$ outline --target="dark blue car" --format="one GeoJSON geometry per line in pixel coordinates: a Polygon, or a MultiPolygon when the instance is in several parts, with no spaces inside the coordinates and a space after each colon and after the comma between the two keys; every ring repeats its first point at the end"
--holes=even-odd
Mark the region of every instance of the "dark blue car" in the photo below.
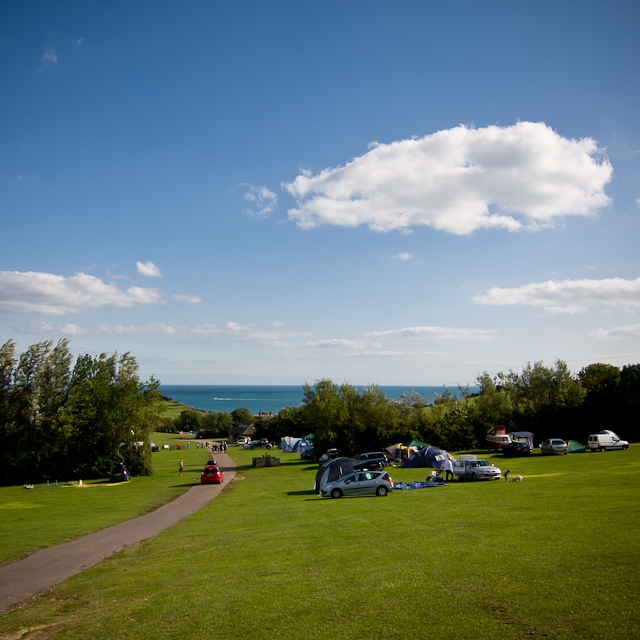
{"type": "Polygon", "coordinates": [[[124,464],[119,463],[113,467],[110,474],[110,482],[118,482],[129,481],[130,477],[129,473],[124,464]]]}

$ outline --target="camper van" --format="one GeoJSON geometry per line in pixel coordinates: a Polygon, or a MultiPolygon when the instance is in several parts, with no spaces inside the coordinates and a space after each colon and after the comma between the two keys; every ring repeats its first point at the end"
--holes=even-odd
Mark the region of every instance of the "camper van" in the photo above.
{"type": "Polygon", "coordinates": [[[627,449],[629,445],[628,441],[621,440],[615,433],[610,430],[603,430],[589,436],[588,441],[588,448],[593,451],[604,451],[608,449],[627,449]]]}
{"type": "Polygon", "coordinates": [[[490,451],[491,449],[500,451],[508,444],[512,443],[512,438],[506,432],[506,426],[495,426],[489,430],[486,436],[486,446],[490,451]]]}

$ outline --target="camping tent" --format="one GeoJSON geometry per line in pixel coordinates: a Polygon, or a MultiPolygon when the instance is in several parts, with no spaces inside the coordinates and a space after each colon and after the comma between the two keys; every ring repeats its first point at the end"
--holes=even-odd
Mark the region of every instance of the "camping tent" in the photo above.
{"type": "Polygon", "coordinates": [[[575,441],[570,439],[567,443],[568,447],[568,453],[585,452],[586,452],[586,449],[581,445],[575,441]]]}
{"type": "Polygon", "coordinates": [[[390,460],[398,462],[408,458],[411,454],[418,450],[416,447],[408,447],[400,443],[388,447],[384,450],[390,460]]]}
{"type": "Polygon", "coordinates": [[[408,447],[430,447],[429,443],[426,443],[416,439],[413,439],[409,441],[404,443],[403,442],[403,446],[408,447]]]}
{"type": "Polygon", "coordinates": [[[418,450],[409,460],[404,463],[404,468],[415,468],[424,467],[436,469],[444,467],[444,463],[447,458],[455,462],[455,458],[452,455],[445,451],[433,446],[418,450]]]}
{"type": "Polygon", "coordinates": [[[513,432],[509,433],[509,434],[514,442],[523,442],[527,443],[529,447],[533,450],[534,444],[534,433],[527,431],[520,432],[513,432]]]}
{"type": "Polygon", "coordinates": [[[357,461],[353,459],[344,457],[340,457],[327,461],[318,471],[316,475],[314,490],[318,493],[328,483],[333,481],[353,471],[357,461]]]}
{"type": "Polygon", "coordinates": [[[279,445],[280,449],[284,452],[292,452],[295,445],[300,439],[291,437],[283,437],[279,445]]]}
{"type": "Polygon", "coordinates": [[[293,445],[292,450],[294,453],[300,453],[309,449],[313,449],[313,443],[310,441],[302,438],[297,440],[293,445]]]}

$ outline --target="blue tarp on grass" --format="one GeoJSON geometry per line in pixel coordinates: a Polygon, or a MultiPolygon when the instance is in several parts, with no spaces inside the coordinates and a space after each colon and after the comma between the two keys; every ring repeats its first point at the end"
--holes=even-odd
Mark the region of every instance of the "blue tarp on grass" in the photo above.
{"type": "Polygon", "coordinates": [[[445,486],[446,488],[447,484],[446,483],[438,482],[427,482],[413,481],[415,482],[403,483],[394,483],[394,489],[399,490],[406,490],[423,488],[441,486],[439,487],[445,486]]]}

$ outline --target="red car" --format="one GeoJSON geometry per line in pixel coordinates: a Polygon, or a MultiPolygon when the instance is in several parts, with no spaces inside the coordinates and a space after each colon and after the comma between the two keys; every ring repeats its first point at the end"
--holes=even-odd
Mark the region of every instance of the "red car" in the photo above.
{"type": "Polygon", "coordinates": [[[223,481],[223,474],[222,472],[214,461],[212,461],[207,463],[201,475],[201,484],[213,483],[214,484],[221,484],[223,481]]]}

